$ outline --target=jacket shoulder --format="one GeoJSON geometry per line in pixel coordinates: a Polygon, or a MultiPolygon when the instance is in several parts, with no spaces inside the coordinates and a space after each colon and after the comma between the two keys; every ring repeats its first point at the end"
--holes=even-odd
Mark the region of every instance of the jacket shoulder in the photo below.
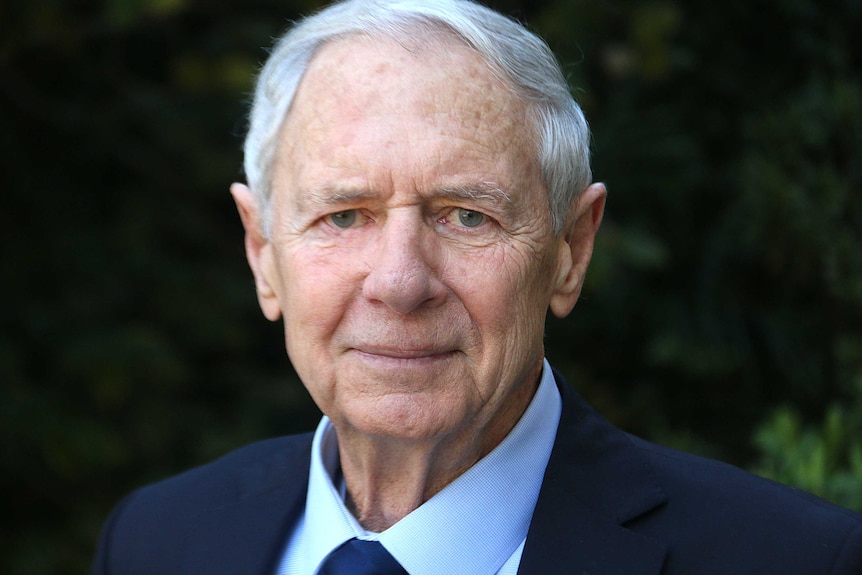
{"type": "MultiPolygon", "coordinates": [[[[655,573],[643,567],[645,557],[662,557],[660,571],[665,575],[809,575],[813,574],[862,575],[862,516],[804,492],[754,475],[732,465],[667,448],[627,434],[609,423],[579,397],[559,374],[555,373],[564,405],[560,426],[534,519],[535,532],[551,538],[556,532],[567,532],[572,561],[580,561],[580,570],[601,573],[655,573]],[[606,543],[613,535],[631,544],[632,550],[641,548],[641,559],[628,561],[606,543]],[[601,525],[607,526],[600,539],[592,535],[601,525]]],[[[548,548],[534,535],[532,558],[548,554],[548,548]]]]}
{"type": "Polygon", "coordinates": [[[809,573],[862,574],[862,515],[824,500],[804,491],[760,477],[731,465],[654,444],[628,435],[633,446],[645,456],[668,497],[664,506],[634,521],[631,527],[645,534],[671,534],[674,541],[668,556],[668,566],[696,564],[721,566],[714,573],[809,573]]]}
{"type": "MultiPolygon", "coordinates": [[[[156,499],[174,502],[183,506],[194,507],[208,503],[219,504],[228,499],[245,496],[249,493],[279,486],[291,477],[285,477],[284,471],[298,472],[297,463],[309,459],[312,433],[274,438],[260,441],[238,448],[210,462],[141,488],[131,494],[133,498],[156,499]]],[[[307,475],[307,467],[302,470],[301,476],[307,475]]]]}
{"type": "Polygon", "coordinates": [[[216,574],[239,557],[233,551],[243,539],[249,551],[248,556],[267,560],[301,508],[306,490],[312,433],[261,441],[235,450],[214,461],[136,490],[128,495],[115,507],[103,529],[91,573],[195,573],[212,563],[206,570],[216,574]]]}

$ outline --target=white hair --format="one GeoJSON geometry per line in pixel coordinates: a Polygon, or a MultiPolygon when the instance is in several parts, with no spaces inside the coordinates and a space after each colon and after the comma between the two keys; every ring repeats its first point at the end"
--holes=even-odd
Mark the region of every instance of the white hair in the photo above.
{"type": "Polygon", "coordinates": [[[567,83],[553,54],[545,42],[516,21],[469,0],[348,0],[333,5],[292,25],[276,44],[258,78],[251,110],[249,130],[245,142],[245,173],[262,215],[264,235],[269,236],[271,180],[280,129],[289,110],[299,84],[316,52],[326,43],[350,35],[382,36],[399,40],[415,38],[417,28],[445,33],[461,41],[477,52],[500,77],[528,104],[535,131],[539,164],[548,195],[554,233],[562,232],[570,208],[580,193],[591,181],[589,158],[589,130],[581,109],[572,97],[567,83]]]}

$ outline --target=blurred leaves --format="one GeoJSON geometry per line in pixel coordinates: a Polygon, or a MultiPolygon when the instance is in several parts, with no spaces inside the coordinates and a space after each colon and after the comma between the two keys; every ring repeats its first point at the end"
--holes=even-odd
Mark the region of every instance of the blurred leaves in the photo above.
{"type": "Polygon", "coordinates": [[[639,433],[745,465],[760,449],[750,444],[751,433],[775,403],[795,402],[805,421],[817,422],[833,400],[852,401],[856,393],[850,384],[861,365],[843,350],[862,330],[862,260],[860,181],[860,62],[862,47],[849,31],[862,17],[859,9],[842,2],[777,4],[764,2],[606,3],[583,1],[553,4],[541,20],[552,33],[549,44],[570,46],[563,34],[580,39],[571,61],[581,62],[574,77],[595,133],[595,174],[609,186],[608,210],[582,299],[569,321],[552,323],[547,344],[549,356],[579,376],[578,387],[619,422],[639,433]],[[761,14],[759,26],[752,26],[751,14],[761,14]],[[568,19],[553,16],[557,9],[568,19]]]}
{"type": "Polygon", "coordinates": [[[758,473],[784,483],[790,484],[825,498],[839,502],[848,507],[862,510],[862,424],[862,400],[855,407],[855,413],[851,413],[837,405],[830,407],[822,423],[818,426],[804,424],[796,411],[786,407],[777,409],[758,431],[754,439],[762,453],[761,460],[754,469],[758,473]]]}

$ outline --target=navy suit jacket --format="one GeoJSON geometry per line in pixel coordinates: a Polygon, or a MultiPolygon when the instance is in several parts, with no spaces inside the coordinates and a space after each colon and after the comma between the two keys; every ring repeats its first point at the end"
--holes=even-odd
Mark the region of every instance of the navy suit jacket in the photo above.
{"type": "MultiPolygon", "coordinates": [[[[862,516],[830,504],[804,492],[759,478],[734,467],[654,445],[618,430],[585,404],[559,374],[555,373],[563,400],[561,421],[523,552],[519,573],[535,575],[862,575],[862,516]]],[[[238,450],[214,462],[134,492],[118,505],[104,527],[92,573],[98,575],[273,575],[287,539],[305,503],[310,457],[311,434],[262,441],[238,450]]],[[[460,573],[458,565],[452,565],[450,573],[460,573]]]]}

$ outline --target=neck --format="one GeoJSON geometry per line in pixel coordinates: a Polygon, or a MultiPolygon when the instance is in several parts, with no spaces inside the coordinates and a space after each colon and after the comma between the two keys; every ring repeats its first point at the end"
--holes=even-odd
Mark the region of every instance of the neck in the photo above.
{"type": "Polygon", "coordinates": [[[347,506],[363,527],[371,531],[380,532],[390,527],[431,498],[495,448],[508,434],[523,414],[535,394],[538,384],[541,367],[530,385],[525,385],[508,404],[506,409],[481,427],[472,426],[453,434],[421,441],[366,435],[335,424],[342,470],[347,488],[347,506]]]}

